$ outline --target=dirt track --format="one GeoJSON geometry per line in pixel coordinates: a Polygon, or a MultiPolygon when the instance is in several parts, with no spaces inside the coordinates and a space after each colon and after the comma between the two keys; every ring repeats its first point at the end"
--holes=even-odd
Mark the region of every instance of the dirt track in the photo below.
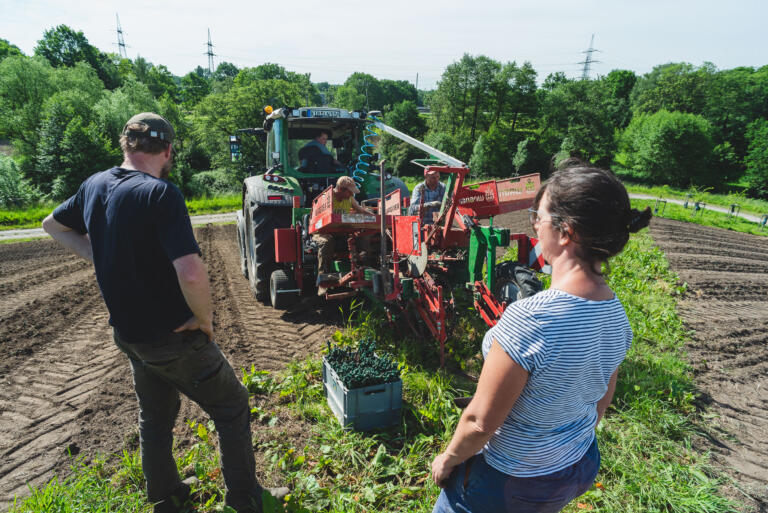
{"type": "MultiPolygon", "coordinates": [[[[103,304],[91,266],[70,255],[51,240],[0,245],[0,383],[0,510],[5,510],[14,495],[27,493],[27,483],[42,484],[59,472],[65,472],[70,462],[66,452],[110,453],[137,446],[137,408],[126,358],[113,346],[106,308],[103,304]]],[[[216,226],[210,225],[195,231],[211,276],[216,315],[214,327],[217,341],[236,369],[255,364],[257,369],[275,370],[320,348],[338,317],[337,308],[319,312],[311,303],[282,314],[255,302],[239,269],[234,225],[216,226]]],[[[186,417],[202,415],[195,405],[184,401],[177,429],[186,417]]]]}
{"type": "MultiPolygon", "coordinates": [[[[90,266],[70,255],[50,240],[0,245],[0,456],[0,509],[4,509],[15,494],[26,494],[26,483],[42,484],[56,473],[67,473],[68,452],[107,453],[137,447],[136,406],[126,360],[113,346],[107,316],[90,266]]],[[[765,512],[768,480],[768,393],[768,243],[768,239],[666,220],[654,220],[650,231],[690,289],[680,308],[685,322],[696,332],[689,350],[702,394],[719,418],[712,421],[712,438],[704,449],[711,449],[742,489],[755,496],[754,506],[765,512]]],[[[335,307],[321,311],[311,302],[290,313],[278,314],[254,301],[240,272],[233,225],[198,228],[197,234],[212,280],[216,314],[216,339],[236,368],[253,364],[262,369],[280,369],[288,362],[317,350],[338,321],[335,307]]],[[[497,217],[494,224],[520,230],[528,228],[523,213],[497,217]]],[[[199,409],[185,401],[180,418],[198,415],[199,409]]]]}

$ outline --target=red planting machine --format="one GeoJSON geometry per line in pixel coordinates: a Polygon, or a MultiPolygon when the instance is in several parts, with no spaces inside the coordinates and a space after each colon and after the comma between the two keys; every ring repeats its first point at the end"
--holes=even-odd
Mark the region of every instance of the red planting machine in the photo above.
{"type": "MultiPolygon", "coordinates": [[[[269,283],[269,297],[274,308],[287,308],[299,301],[301,294],[317,294],[317,286],[327,290],[323,295],[328,300],[364,295],[384,307],[390,316],[405,319],[415,332],[427,331],[439,342],[442,365],[448,332],[448,319],[455,307],[453,291],[458,287],[471,289],[475,308],[489,326],[494,326],[508,303],[541,290],[534,272],[548,272],[535,239],[523,234],[510,234],[510,229],[492,226],[494,216],[531,207],[540,185],[540,176],[536,174],[470,184],[464,183],[470,171],[465,164],[382,123],[369,114],[367,123],[428,153],[432,158],[415,162],[447,179],[446,192],[438,213],[426,220],[424,204],[409,209],[409,198],[398,188],[386,194],[385,175],[381,162],[379,196],[362,201],[375,215],[333,212],[333,184],[316,194],[309,207],[304,197],[294,196],[289,226],[274,228],[274,261],[269,283]],[[316,234],[332,234],[336,244],[332,273],[318,272],[316,234]],[[514,243],[517,249],[516,260],[496,264],[496,249],[514,243]],[[489,219],[488,226],[480,223],[489,219]]],[[[239,235],[247,240],[248,233],[239,235]]]]}

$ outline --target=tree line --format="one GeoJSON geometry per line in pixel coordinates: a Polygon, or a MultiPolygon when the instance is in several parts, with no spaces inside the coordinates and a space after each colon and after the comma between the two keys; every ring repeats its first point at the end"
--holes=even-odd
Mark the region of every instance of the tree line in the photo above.
{"type": "MultiPolygon", "coordinates": [[[[242,178],[253,171],[247,163],[261,162],[264,150],[261,141],[244,139],[243,152],[248,157],[236,163],[230,162],[227,136],[237,129],[261,125],[263,105],[284,106],[326,105],[355,110],[381,110],[386,123],[468,163],[476,175],[502,177],[531,172],[547,173],[559,159],[575,155],[640,182],[721,188],[740,182],[751,196],[768,197],[768,67],[719,70],[712,64],[671,63],[658,66],[642,77],[629,70],[615,70],[594,80],[571,80],[562,73],[549,74],[539,85],[537,72],[530,63],[502,62],[483,56],[465,55],[445,69],[435,90],[418,92],[410,82],[380,79],[365,73],[352,73],[343,84],[313,83],[309,74],[290,72],[275,62],[244,68],[222,61],[212,73],[201,66],[181,77],[140,57],[131,60],[97,50],[81,32],[62,25],[46,31],[29,57],[10,42],[0,39],[0,139],[12,147],[12,157],[0,154],[0,206],[22,206],[42,198],[59,200],[73,193],[84,177],[120,162],[119,134],[125,120],[139,111],[155,111],[167,117],[177,129],[175,170],[171,177],[188,196],[238,191],[242,178]]],[[[410,161],[425,155],[403,143],[384,135],[378,148],[396,174],[406,175],[420,172],[410,161]]]]}

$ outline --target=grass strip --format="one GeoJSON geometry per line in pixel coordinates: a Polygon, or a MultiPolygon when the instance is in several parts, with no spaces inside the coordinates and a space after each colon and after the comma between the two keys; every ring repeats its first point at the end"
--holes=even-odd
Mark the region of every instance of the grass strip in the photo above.
{"type": "MultiPolygon", "coordinates": [[[[252,414],[259,470],[266,484],[287,484],[293,489],[284,504],[270,503],[266,512],[430,512],[440,490],[429,480],[430,460],[448,443],[461,413],[451,402],[454,396],[471,394],[475,385],[461,373],[437,370],[437,344],[404,336],[405,328],[394,329],[382,314],[362,303],[353,303],[346,327],[334,335],[334,344],[348,346],[366,336],[376,335],[380,351],[392,354],[400,363],[404,389],[403,415],[399,426],[367,433],[344,431],[330,411],[322,390],[320,358],[291,363],[286,371],[275,375],[253,369],[243,374],[243,381],[253,396],[252,414]]],[[[710,463],[708,455],[696,452],[691,445],[701,413],[695,409],[695,386],[682,349],[689,337],[674,308],[684,289],[648,233],[634,234],[623,254],[612,260],[609,283],[625,306],[635,335],[631,350],[621,368],[615,399],[597,430],[603,461],[595,486],[566,508],[566,512],[596,511],[609,513],[662,512],[689,513],[731,511],[735,506],[717,493],[722,480],[710,463]]],[[[198,512],[221,511],[222,484],[210,434],[212,427],[189,422],[199,441],[177,459],[184,476],[194,473],[202,480],[197,490],[198,512]]],[[[466,358],[477,351],[484,329],[476,323],[477,314],[463,306],[448,347],[450,359],[476,371],[477,359],[466,358]]],[[[78,467],[62,488],[55,480],[12,508],[11,513],[40,511],[37,495],[54,500],[71,496],[71,488],[93,489],[94,496],[104,484],[92,483],[90,468],[78,467]]],[[[142,486],[138,458],[125,454],[110,482],[115,494],[129,498],[142,486]]],[[[85,500],[72,506],[72,511],[99,511],[85,500]]],[[[124,511],[146,511],[139,506],[124,511]]]]}
{"type": "Polygon", "coordinates": [[[693,187],[689,189],[677,189],[667,185],[659,186],[646,186],[624,182],[625,186],[630,193],[644,194],[664,198],[671,198],[683,200],[690,194],[689,200],[692,204],[697,201],[703,202],[712,205],[716,205],[728,208],[733,204],[740,205],[742,212],[759,216],[768,213],[768,201],[745,197],[744,193],[717,194],[709,192],[705,189],[700,189],[693,187]]]}
{"type": "Polygon", "coordinates": [[[0,209],[0,230],[40,228],[42,220],[50,214],[56,206],[52,203],[44,203],[24,209],[0,209]]]}
{"type": "Polygon", "coordinates": [[[199,215],[223,212],[232,212],[242,207],[242,195],[238,194],[229,194],[227,195],[188,199],[186,202],[187,208],[190,215],[199,215]]]}
{"type": "MultiPolygon", "coordinates": [[[[654,216],[719,228],[756,235],[768,236],[768,227],[762,227],[757,223],[735,216],[729,216],[728,214],[711,210],[705,208],[701,210],[694,212],[692,208],[687,209],[680,205],[672,203],[666,203],[668,204],[659,206],[658,211],[654,213],[654,216]]],[[[656,204],[656,200],[649,200],[631,199],[632,208],[643,209],[648,206],[655,210],[656,204]]]]}
{"type": "MultiPolygon", "coordinates": [[[[58,205],[50,202],[23,209],[0,209],[0,230],[40,228],[42,222],[53,210],[58,205]]],[[[186,199],[187,208],[190,215],[200,215],[234,211],[240,208],[242,199],[239,194],[186,199]]]]}

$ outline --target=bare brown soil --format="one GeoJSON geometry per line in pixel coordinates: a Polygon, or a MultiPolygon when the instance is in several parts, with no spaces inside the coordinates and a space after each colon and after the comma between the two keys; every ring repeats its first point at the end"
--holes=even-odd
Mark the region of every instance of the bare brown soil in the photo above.
{"type": "MultiPolygon", "coordinates": [[[[56,475],[66,474],[71,463],[69,452],[91,458],[98,453],[108,454],[137,448],[137,409],[127,359],[113,344],[106,311],[91,266],[71,255],[51,240],[0,245],[0,423],[0,510],[7,508],[14,496],[28,494],[27,484],[41,485],[56,475]]],[[[339,320],[338,305],[321,309],[317,301],[306,301],[289,312],[278,312],[255,301],[239,268],[234,225],[209,225],[195,231],[211,278],[216,313],[214,326],[216,339],[235,369],[255,367],[261,370],[278,370],[319,350],[339,320]]],[[[205,419],[204,415],[194,403],[184,400],[175,431],[177,442],[183,445],[190,443],[192,434],[183,421],[188,418],[205,419]]]]}
{"type": "Polygon", "coordinates": [[[687,349],[703,405],[707,407],[707,417],[711,417],[706,438],[700,442],[701,449],[712,451],[715,460],[734,481],[725,488],[736,500],[747,501],[747,508],[760,512],[768,512],[768,238],[664,219],[653,219],[651,233],[655,241],[665,253],[671,266],[688,286],[687,293],[679,305],[679,314],[692,332],[692,339],[687,349]]]}
{"type": "MultiPolygon", "coordinates": [[[[113,346],[105,309],[91,268],[49,240],[22,243],[0,245],[0,486],[0,509],[7,507],[13,496],[27,494],[27,483],[40,485],[55,475],[67,474],[71,452],[90,458],[97,453],[110,453],[137,448],[137,410],[126,358],[113,346]]],[[[679,311],[694,335],[688,350],[703,401],[714,414],[701,448],[713,451],[718,462],[733,478],[732,494],[744,501],[737,488],[752,497],[750,504],[756,511],[767,511],[768,459],[768,382],[768,239],[656,218],[650,232],[689,289],[679,311]]],[[[338,309],[311,300],[284,314],[255,302],[239,269],[234,225],[208,226],[196,231],[211,276],[216,312],[216,339],[235,368],[282,369],[288,362],[318,351],[339,320],[338,309]]],[[[205,417],[195,405],[185,401],[174,433],[182,446],[192,441],[183,419],[205,417]]],[[[493,224],[531,234],[525,215],[519,212],[497,217],[493,224]]],[[[305,425],[285,423],[279,436],[298,442],[307,436],[305,425]]],[[[263,426],[253,425],[258,440],[263,426]]]]}

